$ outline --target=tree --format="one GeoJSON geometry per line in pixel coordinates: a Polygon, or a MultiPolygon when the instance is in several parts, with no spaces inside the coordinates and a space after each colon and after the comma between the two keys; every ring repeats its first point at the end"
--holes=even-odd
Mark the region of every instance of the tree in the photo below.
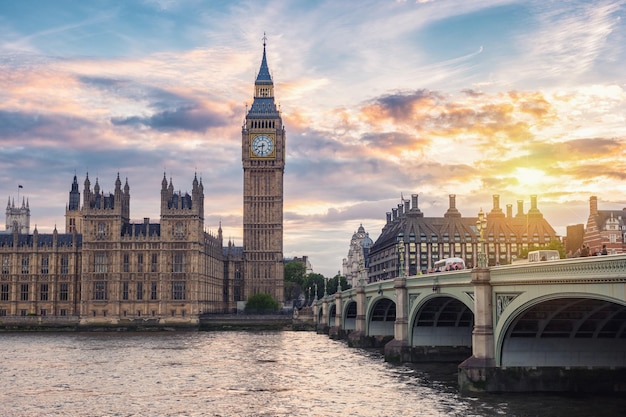
{"type": "Polygon", "coordinates": [[[246,304],[245,309],[245,313],[251,314],[264,314],[277,312],[280,308],[280,303],[273,298],[270,294],[264,293],[260,293],[254,295],[249,298],[246,304]]]}
{"type": "Polygon", "coordinates": [[[309,288],[313,291],[312,297],[315,298],[316,294],[318,299],[322,297],[324,293],[324,284],[326,279],[323,275],[315,273],[311,273],[306,276],[303,286],[309,297],[310,295],[309,288]],[[317,284],[317,293],[314,292],[317,284]]]}
{"type": "Polygon", "coordinates": [[[337,282],[339,278],[341,281],[341,289],[342,291],[347,289],[351,287],[348,283],[345,277],[338,274],[331,278],[329,279],[327,285],[328,290],[328,294],[335,294],[337,291],[337,282]]]}
{"type": "Polygon", "coordinates": [[[285,264],[284,271],[284,295],[286,300],[290,300],[297,299],[300,295],[303,284],[306,278],[306,270],[305,265],[300,262],[294,261],[290,261],[285,264]]]}

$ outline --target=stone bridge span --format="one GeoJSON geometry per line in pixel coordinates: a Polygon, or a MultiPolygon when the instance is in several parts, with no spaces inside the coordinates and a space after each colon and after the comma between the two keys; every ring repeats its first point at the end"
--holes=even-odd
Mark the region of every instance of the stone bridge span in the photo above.
{"type": "Polygon", "coordinates": [[[626,390],[626,255],[612,255],[420,275],[364,285],[316,300],[314,307],[318,328],[334,337],[347,337],[352,346],[384,346],[386,359],[390,361],[459,361],[459,386],[464,390],[506,391],[626,390]]]}

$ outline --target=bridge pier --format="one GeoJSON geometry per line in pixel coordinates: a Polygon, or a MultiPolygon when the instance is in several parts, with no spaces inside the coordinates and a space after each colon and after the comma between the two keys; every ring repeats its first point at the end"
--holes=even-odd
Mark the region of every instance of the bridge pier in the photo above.
{"type": "Polygon", "coordinates": [[[495,363],[494,344],[492,292],[489,268],[475,268],[472,272],[472,278],[471,283],[474,289],[474,328],[472,334],[472,356],[460,364],[458,376],[459,386],[462,391],[488,391],[489,383],[496,371],[495,363]]]}
{"type": "Polygon", "coordinates": [[[317,326],[317,333],[320,334],[329,334],[328,315],[328,301],[326,297],[325,296],[322,300],[322,314],[321,321],[317,326]]]}
{"type": "Polygon", "coordinates": [[[394,324],[394,339],[384,345],[384,352],[385,360],[389,362],[407,362],[411,361],[411,347],[408,341],[408,294],[405,277],[399,277],[394,280],[394,286],[396,297],[396,318],[394,324]]]}
{"type": "Polygon", "coordinates": [[[334,339],[341,339],[344,334],[342,323],[342,297],[339,291],[335,295],[335,310],[336,312],[334,326],[331,326],[329,330],[329,336],[334,339]]]}
{"type": "Polygon", "coordinates": [[[372,342],[366,335],[365,310],[366,297],[365,292],[365,287],[362,282],[356,289],[356,295],[357,313],[355,323],[355,330],[348,335],[348,345],[351,347],[372,347],[372,342]]]}

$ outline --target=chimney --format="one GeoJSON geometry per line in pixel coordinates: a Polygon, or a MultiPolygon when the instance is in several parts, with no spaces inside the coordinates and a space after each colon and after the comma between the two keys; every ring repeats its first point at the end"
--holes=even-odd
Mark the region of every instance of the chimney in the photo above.
{"type": "Polygon", "coordinates": [[[499,195],[495,194],[497,195],[493,195],[493,210],[495,211],[499,211],[500,209],[499,199],[499,195]]]}
{"type": "Polygon", "coordinates": [[[410,202],[411,201],[408,200],[404,201],[404,207],[405,205],[404,211],[407,215],[409,213],[410,209],[410,202]]]}
{"type": "Polygon", "coordinates": [[[392,208],[392,218],[394,221],[398,219],[398,209],[396,208],[392,208]]]}
{"type": "Polygon", "coordinates": [[[412,207],[414,210],[418,209],[418,194],[412,194],[411,198],[412,200],[412,207]]]}
{"type": "Polygon", "coordinates": [[[386,220],[387,224],[391,223],[391,212],[386,212],[386,220]]]}
{"type": "Polygon", "coordinates": [[[450,194],[449,197],[449,208],[453,210],[454,209],[456,209],[456,205],[455,200],[456,197],[455,194],[450,194]]]}
{"type": "Polygon", "coordinates": [[[598,213],[598,209],[597,196],[593,196],[591,197],[590,198],[590,215],[597,215],[598,213]]]}
{"type": "Polygon", "coordinates": [[[534,210],[533,211],[537,210],[537,195],[532,195],[530,196],[531,200],[531,206],[530,210],[534,210]]]}
{"type": "Polygon", "coordinates": [[[524,215],[523,204],[523,200],[517,200],[517,216],[522,216],[524,215]]]}
{"type": "Polygon", "coordinates": [[[507,204],[506,207],[507,218],[512,218],[512,204],[507,204]]]}
{"type": "Polygon", "coordinates": [[[398,216],[401,217],[403,216],[403,211],[404,205],[402,204],[398,204],[397,206],[398,216]]]}

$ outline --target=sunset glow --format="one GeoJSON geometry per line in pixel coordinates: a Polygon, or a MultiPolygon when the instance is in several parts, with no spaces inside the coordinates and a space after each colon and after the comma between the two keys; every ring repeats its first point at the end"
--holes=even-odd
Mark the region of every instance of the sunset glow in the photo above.
{"type": "Polygon", "coordinates": [[[420,208],[428,217],[442,216],[448,206],[448,194],[455,194],[457,207],[464,217],[490,210],[494,193],[499,195],[502,206],[538,195],[538,207],[558,233],[564,236],[567,225],[587,222],[589,198],[595,194],[602,209],[626,207],[626,1],[618,0],[555,2],[510,0],[466,1],[219,2],[170,0],[67,2],[29,0],[0,2],[0,197],[15,199],[27,197],[32,213],[31,224],[44,234],[63,227],[69,189],[75,173],[81,186],[87,172],[107,192],[112,191],[117,173],[130,184],[132,219],[159,218],[159,190],[164,171],[177,190],[188,191],[196,173],[205,186],[205,223],[208,231],[222,226],[225,237],[242,246],[242,195],[241,128],[261,60],[263,33],[267,35],[267,58],[287,133],[287,162],[285,172],[285,256],[309,256],[315,271],[332,276],[341,268],[352,234],[361,224],[375,241],[389,211],[405,198],[418,193],[420,208]]]}

